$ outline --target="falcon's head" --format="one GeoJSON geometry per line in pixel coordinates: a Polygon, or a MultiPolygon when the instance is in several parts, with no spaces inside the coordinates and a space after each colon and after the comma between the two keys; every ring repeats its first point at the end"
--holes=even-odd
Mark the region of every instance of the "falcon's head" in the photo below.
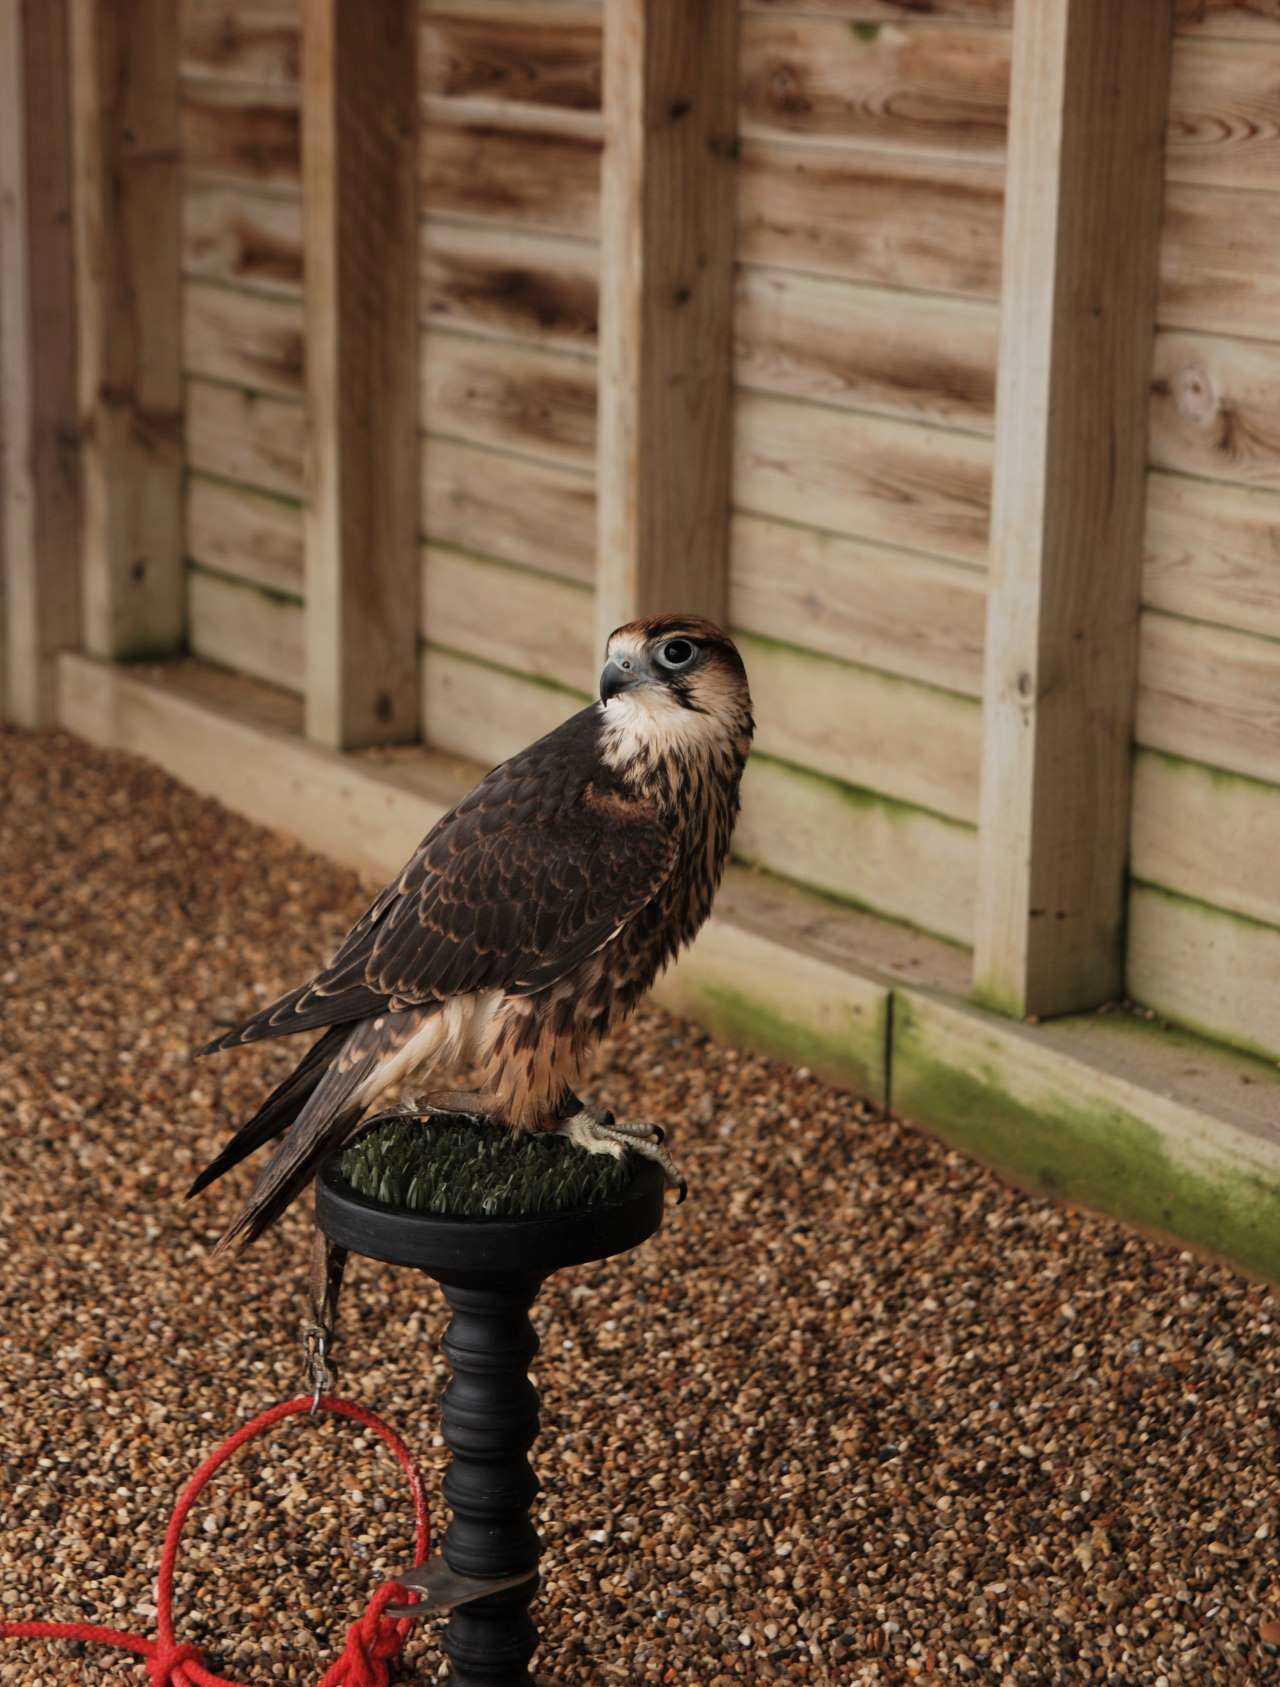
{"type": "Polygon", "coordinates": [[[655,755],[730,752],[745,760],[753,730],[750,696],[744,664],[734,643],[715,623],[693,616],[666,615],[632,622],[616,629],[609,637],[600,689],[608,746],[621,761],[643,749],[655,755]]]}

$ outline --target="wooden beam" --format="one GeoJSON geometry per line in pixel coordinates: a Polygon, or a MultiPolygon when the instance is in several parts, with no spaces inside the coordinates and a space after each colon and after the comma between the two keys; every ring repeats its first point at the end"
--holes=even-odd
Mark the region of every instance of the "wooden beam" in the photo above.
{"type": "Polygon", "coordinates": [[[1019,0],[1015,20],[985,687],[985,726],[975,982],[979,995],[1014,1014],[1050,1014],[1090,1007],[1119,993],[1122,982],[1121,930],[1136,682],[1137,619],[1144,499],[1147,389],[1151,364],[1170,24],[1168,0],[1019,0]]]}
{"type": "Polygon", "coordinates": [[[598,642],[631,617],[668,610],[697,612],[723,620],[727,598],[727,539],[731,446],[731,337],[737,80],[735,0],[610,0],[605,9],[604,54],[605,141],[601,217],[598,642]]]}
{"type": "Polygon", "coordinates": [[[187,384],[187,417],[188,467],[253,488],[301,500],[305,489],[305,415],[302,403],[189,377],[187,384]]]}
{"type": "Polygon", "coordinates": [[[73,77],[74,190],[80,422],[82,432],[84,636],[87,648],[104,657],[120,658],[171,653],[182,644],[184,619],[182,544],[182,428],[177,0],[70,0],[73,77]]]}
{"type": "Polygon", "coordinates": [[[4,647],[0,660],[0,716],[30,727],[50,725],[55,717],[55,655],[79,644],[78,463],[75,436],[75,314],[71,246],[70,85],[66,6],[61,0],[0,0],[0,347],[0,555],[3,559],[4,647]]]}
{"type": "Polygon", "coordinates": [[[410,0],[373,0],[356,7],[338,0],[305,0],[303,7],[303,136],[306,387],[311,445],[306,550],[308,736],[336,748],[412,739],[418,732],[417,622],[417,471],[416,10],[410,0]]]}

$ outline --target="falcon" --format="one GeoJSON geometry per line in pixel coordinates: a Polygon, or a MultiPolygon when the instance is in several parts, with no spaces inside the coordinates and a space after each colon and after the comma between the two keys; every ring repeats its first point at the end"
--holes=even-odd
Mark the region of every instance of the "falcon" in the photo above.
{"type": "Polygon", "coordinates": [[[617,1121],[576,1094],[595,1047],[705,922],[723,874],[754,726],[745,667],[731,638],[710,622],[690,616],[663,616],[622,625],[608,639],[599,700],[493,770],[427,834],[405,867],[358,919],[326,967],[199,1051],[206,1054],[296,1033],[323,1031],[292,1072],[193,1182],[193,1196],[254,1150],[280,1140],[215,1253],[254,1241],[305,1188],[324,1159],[351,1138],[371,1106],[398,1088],[404,1111],[418,1111],[415,1095],[430,1092],[516,1130],[559,1131],[584,1150],[621,1156],[628,1148],[660,1162],[671,1185],[680,1183],[657,1126],[617,1121]]]}

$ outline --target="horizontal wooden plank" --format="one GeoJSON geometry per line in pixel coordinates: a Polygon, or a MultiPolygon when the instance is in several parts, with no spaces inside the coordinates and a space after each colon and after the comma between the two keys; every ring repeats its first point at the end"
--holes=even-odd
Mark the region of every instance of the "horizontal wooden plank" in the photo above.
{"type": "Polygon", "coordinates": [[[985,566],[989,515],[992,447],[987,439],[889,419],[839,411],[756,394],[740,393],[735,408],[734,503],[740,509],[944,556],[975,566],[985,566]]]}
{"type": "Polygon", "coordinates": [[[938,561],[740,513],[734,517],[731,530],[730,619],[736,627],[828,655],[976,697],[982,693],[982,658],[986,595],[984,578],[938,561]]]}
{"type": "Polygon", "coordinates": [[[188,374],[234,382],[256,391],[289,397],[301,397],[303,390],[305,337],[301,301],[271,297],[196,280],[183,283],[183,369],[188,374]]]}
{"type": "Polygon", "coordinates": [[[421,224],[419,301],[422,318],[429,325],[456,326],[478,333],[490,332],[573,348],[594,348],[598,329],[598,252],[594,246],[578,240],[427,219],[421,224]]]}
{"type": "Polygon", "coordinates": [[[813,895],[779,877],[754,869],[730,864],[718,895],[711,923],[729,924],[786,944],[838,968],[853,968],[857,973],[880,983],[907,980],[914,984],[964,993],[968,986],[968,958],[961,947],[850,907],[838,907],[829,899],[813,895]]]}
{"type": "Polygon", "coordinates": [[[1280,927],[1280,795],[1280,788],[1194,763],[1143,750],[1136,757],[1131,842],[1131,869],[1135,878],[1211,905],[1280,927]]]}
{"type": "MultiPolygon", "coordinates": [[[[747,416],[739,503],[800,522],[859,523],[870,538],[947,553],[979,566],[983,563],[989,450],[985,441],[852,417],[845,418],[807,407],[745,398],[739,408],[747,416]]],[[[524,451],[572,469],[592,467],[594,380],[589,362],[450,334],[424,337],[424,414],[466,441],[524,451]]],[[[506,464],[491,463],[490,483],[511,508],[495,513],[492,498],[461,484],[466,467],[443,443],[445,474],[428,530],[438,537],[518,560],[585,577],[590,554],[588,491],[561,475],[546,486],[552,504],[529,510],[538,536],[530,544],[519,495],[507,500],[501,477],[506,464]],[[566,532],[576,564],[557,569],[548,545],[555,533],[537,524],[557,520],[566,501],[576,514],[566,532]],[[490,508],[478,517],[482,527],[457,526],[440,501],[446,499],[465,506],[481,501],[490,508]],[[484,526],[497,522],[496,536],[484,538],[484,526]],[[522,549],[510,550],[513,532],[522,549]]],[[[430,453],[424,459],[424,484],[430,486],[430,453]]],[[[967,630],[958,636],[961,652],[968,642],[967,630]]]]}
{"type": "MultiPolygon", "coordinates": [[[[879,284],[994,299],[999,291],[1003,174],[1001,167],[981,162],[919,159],[875,151],[744,140],[739,166],[739,257],[747,261],[879,284]]],[[[599,142],[590,136],[529,132],[494,121],[445,121],[434,117],[421,128],[422,203],[439,215],[495,221],[518,228],[593,238],[599,230],[599,142]]]]}
{"type": "Polygon", "coordinates": [[[839,276],[852,280],[993,299],[999,292],[1003,198],[1003,167],[977,161],[920,160],[886,153],[747,140],[742,143],[739,182],[739,260],[839,276]]]}
{"type": "Polygon", "coordinates": [[[336,753],[303,739],[301,701],[278,689],[189,659],[158,666],[100,664],[78,656],[62,659],[60,715],[65,727],[95,742],[143,755],[189,785],[255,821],[336,859],[380,883],[402,865],[425,832],[474,782],[475,768],[440,756],[400,752],[336,753]]]}
{"type": "Polygon", "coordinates": [[[838,784],[754,755],[744,778],[742,811],[734,839],[735,856],[794,881],[958,942],[971,942],[976,862],[976,833],[967,827],[838,784]]]}
{"type": "Polygon", "coordinates": [[[966,822],[977,817],[981,721],[976,702],[742,633],[738,638],[748,670],[757,724],[756,747],[767,755],[813,770],[845,785],[856,786],[966,822]]]}
{"type": "Polygon", "coordinates": [[[593,695],[601,663],[595,644],[592,595],[584,586],[439,546],[422,546],[421,634],[427,641],[593,695]]]}
{"type": "Polygon", "coordinates": [[[1164,332],[1157,334],[1152,379],[1149,449],[1152,465],[1246,485],[1280,486],[1280,346],[1206,335],[1164,332]]]}
{"type": "Polygon", "coordinates": [[[1012,22],[1014,0],[856,0],[744,0],[743,9],[746,15],[757,12],[772,15],[815,15],[839,17],[851,24],[910,24],[922,29],[931,25],[963,22],[1009,28],[1012,22]]]}
{"type": "Polygon", "coordinates": [[[918,28],[908,21],[891,28],[858,29],[842,18],[749,14],[743,18],[741,37],[741,132],[756,136],[789,135],[859,143],[916,153],[966,156],[996,161],[1003,159],[1007,125],[1011,39],[1006,32],[987,29],[918,28]]]}
{"type": "Polygon", "coordinates": [[[599,111],[601,96],[601,40],[599,11],[576,5],[556,5],[553,0],[540,0],[536,8],[520,3],[478,8],[433,7],[421,14],[419,84],[425,94],[444,98],[482,100],[492,103],[559,108],[574,111],[599,111]]]}
{"type": "Polygon", "coordinates": [[[1273,46],[1258,42],[1238,44],[1187,40],[1176,42],[1173,56],[1165,168],[1170,181],[1220,187],[1280,187],[1280,37],[1273,46]]]}
{"type": "Polygon", "coordinates": [[[300,25],[300,0],[181,0],[178,10],[180,36],[180,70],[184,76],[241,83],[294,87],[299,83],[301,56],[300,25]]]}
{"type": "Polygon", "coordinates": [[[1165,189],[1161,233],[1157,319],[1162,326],[1254,335],[1262,339],[1275,338],[1280,330],[1280,195],[1170,184],[1165,189]]]}
{"type": "Polygon", "coordinates": [[[596,556],[594,480],[588,472],[504,454],[444,438],[427,437],[422,441],[421,500],[423,531],[433,541],[590,583],[594,580],[596,556]]]}
{"type": "Polygon", "coordinates": [[[302,403],[195,379],[186,380],[186,460],[191,469],[297,499],[305,495],[306,422],[302,403]]]}
{"type": "Polygon", "coordinates": [[[599,211],[600,141],[597,136],[530,131],[492,120],[448,121],[434,115],[420,125],[420,169],[421,203],[434,212],[503,222],[517,227],[591,237],[597,232],[599,211]]]}
{"type": "MultiPolygon", "coordinates": [[[[852,23],[909,23],[918,28],[961,22],[1007,28],[1012,24],[1014,0],[927,0],[927,6],[916,0],[744,0],[744,11],[787,16],[792,14],[834,16],[852,23]]],[[[1175,31],[1180,35],[1269,40],[1280,39],[1280,0],[1174,0],[1175,31]]]]}
{"type": "Polygon", "coordinates": [[[559,725],[590,700],[558,685],[460,655],[453,651],[428,646],[422,653],[422,717],[426,742],[433,747],[492,767],[559,725]]]}
{"type": "MultiPolygon", "coordinates": [[[[762,13],[746,15],[742,33],[742,132],[755,137],[783,134],[994,160],[1002,158],[1007,118],[1010,38],[1001,30],[925,27],[913,19],[889,29],[852,29],[845,18],[762,13]]],[[[433,95],[494,104],[499,121],[503,104],[594,111],[600,106],[600,51],[598,18],[578,7],[540,7],[536,18],[511,8],[491,8],[478,16],[446,11],[423,16],[424,92],[433,95]]],[[[1277,68],[1265,45],[1181,41],[1174,59],[1167,161],[1170,180],[1228,185],[1267,185],[1275,180],[1280,139],[1273,95],[1277,68]]]]}
{"type": "Polygon", "coordinates": [[[993,304],[872,288],[779,270],[739,266],[735,304],[735,378],[740,386],[990,434],[994,420],[997,315],[993,304]]]}
{"type": "MultiPolygon", "coordinates": [[[[524,21],[541,15],[540,5],[533,0],[416,0],[418,12],[424,18],[438,14],[448,17],[462,17],[490,21],[515,17],[524,21]]],[[[546,8],[549,16],[572,12],[583,18],[599,17],[603,0],[547,0],[546,8]]]]}
{"type": "Polygon", "coordinates": [[[240,84],[186,83],[180,95],[180,147],[184,171],[253,185],[299,191],[301,169],[300,117],[297,91],[286,87],[246,87],[240,84]]]}
{"type": "Polygon", "coordinates": [[[577,110],[560,106],[518,103],[501,99],[488,100],[480,97],[457,99],[425,94],[419,100],[420,123],[425,126],[461,123],[471,127],[492,126],[501,132],[552,138],[575,138],[598,147],[602,145],[604,126],[602,112],[577,110]]]}
{"type": "Polygon", "coordinates": [[[1128,921],[1128,991],[1136,1000],[1197,1031],[1274,1058],[1280,1055],[1280,931],[1138,884],[1130,894],[1128,921]]]}
{"type": "Polygon", "coordinates": [[[196,656],[296,693],[302,692],[305,676],[304,611],[301,604],[261,590],[256,586],[192,568],[188,577],[187,625],[189,650],[196,656]]]}
{"type": "Polygon", "coordinates": [[[188,477],[186,503],[186,555],[194,561],[217,572],[242,578],[273,590],[301,596],[304,586],[303,516],[299,504],[193,474],[188,477]]]}
{"type": "MultiPolygon", "coordinates": [[[[774,756],[812,768],[850,785],[865,786],[963,820],[976,817],[980,722],[978,705],[962,698],[755,638],[743,638],[742,646],[750,677],[758,725],[757,747],[774,756]]],[[[431,643],[593,696],[600,664],[590,594],[583,586],[430,545],[423,552],[423,636],[431,643]]]]}
{"type": "Polygon", "coordinates": [[[185,275],[255,288],[301,299],[303,271],[300,201],[227,184],[196,180],[186,183],[182,203],[182,262],[185,275]]]}
{"type": "Polygon", "coordinates": [[[1189,479],[1154,471],[1148,476],[1142,597],[1148,607],[1280,639],[1280,581],[1276,573],[1280,554],[1280,494],[1189,479]]]}
{"type": "Polygon", "coordinates": [[[1175,32],[1180,35],[1198,35],[1251,40],[1280,40],[1280,0],[1174,0],[1175,32]]]}
{"type": "Polygon", "coordinates": [[[589,469],[594,467],[596,395],[594,360],[542,349],[482,340],[438,330],[421,335],[422,415],[438,430],[470,442],[519,450],[551,462],[589,469]]]}
{"type": "Polygon", "coordinates": [[[1138,744],[1270,782],[1280,777],[1280,642],[1175,618],[1148,609],[1141,618],[1139,691],[1136,730],[1138,744]]]}

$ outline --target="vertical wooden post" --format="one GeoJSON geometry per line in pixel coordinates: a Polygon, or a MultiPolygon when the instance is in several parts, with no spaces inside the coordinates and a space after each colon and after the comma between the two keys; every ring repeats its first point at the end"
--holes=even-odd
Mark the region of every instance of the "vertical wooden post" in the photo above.
{"type": "Polygon", "coordinates": [[[731,460],[731,333],[737,94],[737,0],[607,0],[604,10],[604,117],[599,388],[599,534],[597,628],[601,645],[611,628],[633,617],[667,610],[697,612],[723,621],[727,602],[727,542],[731,460]]]}
{"type": "Polygon", "coordinates": [[[1169,0],[1019,0],[1015,13],[988,618],[975,987],[981,998],[1014,1014],[1049,1014],[1088,1008],[1116,995],[1122,984],[1121,929],[1128,832],[1148,403],[1169,61],[1169,0]]]}
{"type": "Polygon", "coordinates": [[[75,264],[78,324],[79,408],[82,439],[84,637],[90,651],[107,659],[166,654],[181,648],[184,632],[184,574],[182,550],[182,430],[177,0],[70,0],[72,26],[75,264]]]}
{"type": "Polygon", "coordinates": [[[0,555],[4,560],[4,649],[0,662],[0,716],[34,728],[52,723],[55,712],[55,663],[57,651],[80,645],[79,545],[75,389],[75,307],[72,275],[69,54],[65,0],[0,0],[0,555]]]}
{"type": "Polygon", "coordinates": [[[341,749],[415,738],[418,724],[417,638],[418,634],[416,322],[416,8],[412,0],[303,0],[303,121],[304,245],[310,480],[306,529],[307,731],[313,739],[341,749]]]}

